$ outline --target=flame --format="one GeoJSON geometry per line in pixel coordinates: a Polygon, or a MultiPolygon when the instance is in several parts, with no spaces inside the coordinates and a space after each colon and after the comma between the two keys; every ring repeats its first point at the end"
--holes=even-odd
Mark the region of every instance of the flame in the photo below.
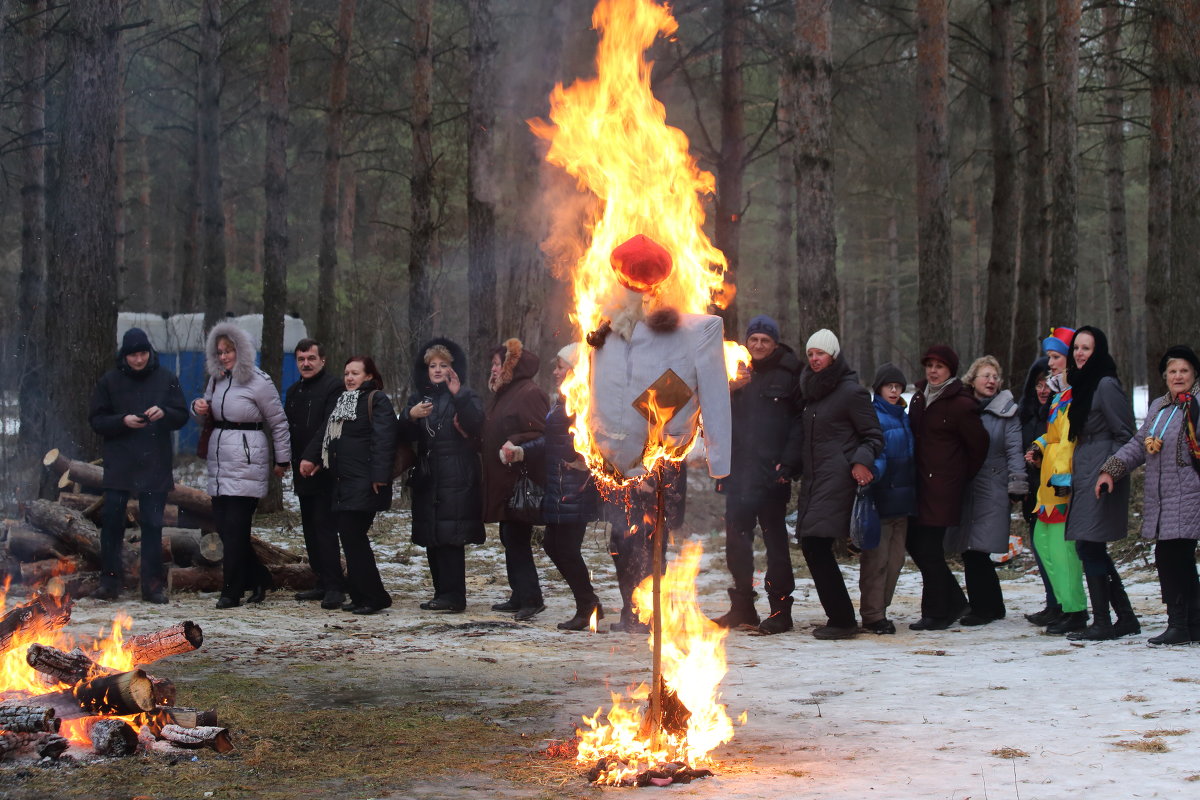
{"type": "MultiPolygon", "coordinates": [[[[598,199],[593,212],[581,224],[580,239],[588,239],[586,250],[570,270],[575,304],[571,316],[581,342],[616,305],[630,302],[629,292],[618,284],[608,260],[614,248],[637,233],[646,235],[670,251],[675,268],[645,301],[687,313],[707,313],[712,305],[722,306],[730,299],[724,278],[726,259],[705,234],[703,200],[715,192],[714,175],[697,167],[684,132],[666,124],[666,110],[651,91],[651,64],[643,55],[659,36],[670,37],[678,27],[668,8],[650,0],[599,0],[591,21],[599,33],[596,79],[575,81],[569,88],[557,84],[550,96],[549,120],[530,120],[532,133],[550,143],[545,159],[575,177],[578,188],[598,199]]],[[[608,471],[588,429],[590,361],[584,357],[559,387],[576,422],[572,429],[576,451],[583,454],[590,470],[601,477],[608,471]]],[[[654,454],[678,461],[685,457],[690,447],[681,452],[654,454]]]]}
{"type": "MultiPolygon", "coordinates": [[[[719,685],[727,670],[723,642],[728,632],[703,615],[696,600],[695,582],[703,549],[699,543],[687,542],[676,560],[669,564],[662,580],[663,657],[663,681],[690,713],[685,735],[664,732],[656,745],[642,732],[643,716],[639,703],[649,697],[649,687],[643,684],[633,691],[627,701],[614,692],[610,709],[602,722],[602,710],[582,718],[588,729],[576,731],[580,738],[578,763],[592,766],[601,758],[609,758],[609,766],[596,782],[615,785],[634,777],[643,770],[667,761],[682,761],[693,767],[715,767],[710,754],[716,747],[734,738],[733,723],[720,700],[719,685]]],[[[650,621],[650,578],[635,590],[634,600],[642,621],[650,621]]]]}
{"type": "Polygon", "coordinates": [[[598,629],[598,619],[599,607],[594,608],[589,618],[589,629],[592,633],[596,633],[598,629]]]}
{"type": "Polygon", "coordinates": [[[746,347],[739,343],[726,340],[724,344],[724,353],[727,377],[731,383],[738,375],[739,366],[750,367],[752,359],[750,353],[746,347]]]}
{"type": "MultiPolygon", "coordinates": [[[[99,665],[123,672],[134,668],[130,654],[122,649],[124,633],[132,627],[132,618],[124,613],[118,613],[107,631],[101,629],[96,636],[81,643],[64,631],[46,626],[24,627],[15,633],[10,648],[0,656],[0,698],[15,698],[73,689],[70,685],[52,680],[28,665],[26,657],[29,646],[38,643],[67,651],[80,647],[99,665]]],[[[63,720],[59,734],[77,744],[90,745],[90,738],[85,730],[87,719],[63,720]]],[[[9,585],[7,581],[0,593],[0,611],[6,610],[9,585]]],[[[120,717],[132,723],[133,717],[120,717]]]]}

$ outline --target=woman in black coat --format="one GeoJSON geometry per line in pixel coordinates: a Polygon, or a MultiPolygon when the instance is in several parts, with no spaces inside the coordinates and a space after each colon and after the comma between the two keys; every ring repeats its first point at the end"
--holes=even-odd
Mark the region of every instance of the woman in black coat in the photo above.
{"type": "Polygon", "coordinates": [[[347,561],[347,585],[350,601],[343,609],[361,615],[373,614],[393,604],[382,583],[371,547],[368,534],[376,513],[390,508],[392,496],[392,467],[397,441],[398,426],[392,403],[384,391],[382,377],[370,356],[353,356],[346,363],[343,380],[345,387],[328,419],[322,437],[314,437],[305,453],[300,472],[307,478],[323,467],[333,472],[333,506],[339,538],[347,561]]]}
{"type": "MultiPolygon", "coordinates": [[[[604,617],[603,609],[592,585],[588,568],[581,554],[581,547],[588,523],[596,519],[598,495],[594,480],[583,459],[575,450],[571,430],[575,417],[566,413],[564,396],[557,392],[542,436],[527,443],[505,448],[513,461],[543,461],[546,479],[542,510],[545,524],[544,548],[570,588],[576,604],[575,617],[556,626],[562,630],[582,630],[588,626],[593,612],[598,620],[604,617]]],[[[553,376],[560,387],[579,359],[579,345],[574,343],[560,349],[554,363],[553,376]]]]}
{"type": "Polygon", "coordinates": [[[480,396],[463,384],[460,375],[467,372],[466,357],[461,347],[447,338],[434,338],[420,349],[412,371],[414,391],[405,405],[401,420],[402,436],[417,443],[418,458],[408,481],[412,494],[412,541],[426,548],[435,597],[420,604],[421,609],[461,613],[466,607],[465,546],[486,541],[482,515],[482,485],[479,446],[484,414],[480,396]]]}
{"type": "MultiPolygon", "coordinates": [[[[1048,382],[1050,376],[1048,359],[1044,355],[1035,360],[1028,371],[1018,412],[1022,433],[1022,449],[1027,453],[1034,441],[1046,432],[1049,402],[1054,393],[1048,382]]],[[[1033,533],[1036,517],[1034,513],[1041,470],[1029,463],[1026,470],[1029,490],[1022,500],[1022,514],[1029,527],[1027,540],[1035,558],[1042,579],[1046,600],[1045,607],[1039,611],[1024,616],[1032,624],[1043,626],[1055,621],[1061,614],[1061,609],[1055,596],[1053,588],[1036,547],[1033,533]]]]}

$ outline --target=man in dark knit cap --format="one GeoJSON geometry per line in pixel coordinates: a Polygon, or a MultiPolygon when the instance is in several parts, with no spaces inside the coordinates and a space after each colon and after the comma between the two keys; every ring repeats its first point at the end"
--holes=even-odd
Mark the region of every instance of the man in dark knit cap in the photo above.
{"type": "Polygon", "coordinates": [[[141,596],[145,602],[166,603],[161,541],[164,511],[168,492],[174,487],[172,433],[187,423],[188,411],[177,376],[159,365],[159,358],[144,330],[131,327],[124,335],[115,366],[101,377],[92,395],[89,410],[90,425],[102,438],[104,506],[101,536],[101,584],[94,596],[108,601],[119,597],[123,576],[121,551],[124,542],[126,507],[131,494],[137,495],[141,525],[141,596]]]}

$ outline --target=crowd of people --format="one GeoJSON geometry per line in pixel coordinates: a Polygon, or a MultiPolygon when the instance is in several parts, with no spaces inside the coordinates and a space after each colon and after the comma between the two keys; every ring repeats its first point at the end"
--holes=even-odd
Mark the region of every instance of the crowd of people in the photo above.
{"type": "MultiPolygon", "coordinates": [[[[994,555],[1008,551],[1013,505],[1022,510],[1045,590],[1046,607],[1025,617],[1049,633],[1092,642],[1132,635],[1142,630],[1107,545],[1127,536],[1131,471],[1146,466],[1142,536],[1152,542],[1169,624],[1151,645],[1200,643],[1200,588],[1194,555],[1200,532],[1200,408],[1195,401],[1200,360],[1186,345],[1169,348],[1159,366],[1168,390],[1153,401],[1139,430],[1103,331],[1093,326],[1053,328],[1015,397],[993,356],[977,357],[959,378],[959,356],[946,344],[927,347],[909,402],[907,377],[893,363],[880,366],[868,389],[847,361],[834,331],[812,333],[801,355],[783,342],[778,323],[762,314],[751,320],[743,339],[751,358],[730,382],[732,453],[729,474],[716,483],[725,500],[725,554],[732,581],[729,610],[713,621],[775,635],[792,629],[795,581],[785,517],[798,481],[796,536],[827,620],[811,632],[820,640],[897,632],[888,611],[907,554],[922,575],[920,617],[907,626],[917,632],[986,625],[1007,616],[994,555]],[[857,614],[833,547],[865,506],[879,523],[856,548],[860,561],[857,614]],[[757,613],[754,561],[755,530],[765,544],[768,616],[757,613]],[[946,558],[961,557],[963,586],[946,558]]],[[[605,614],[581,550],[588,523],[607,521],[622,608],[612,630],[644,633],[633,591],[652,571],[653,519],[661,496],[668,529],[679,528],[686,496],[686,466],[675,462],[620,490],[603,492],[574,446],[573,420],[559,391],[551,398],[538,384],[539,358],[512,338],[492,350],[486,400],[466,384],[467,356],[461,346],[441,336],[414,353],[411,394],[397,412],[373,358],[359,354],[346,359],[338,381],[319,342],[304,338],[294,348],[300,379],[281,398],[269,376],[255,367],[255,346],[246,331],[222,322],[206,338],[208,384],[189,409],[200,422],[214,516],[225,554],[219,609],[262,601],[274,586],[251,546],[251,521],[271,475],[293,474],[308,556],[320,584],[295,598],[367,616],[392,605],[371,551],[370,530],[376,514],[391,507],[398,449],[412,452],[403,467],[412,507],[412,541],[426,550],[434,594],[419,606],[429,612],[460,613],[467,608],[466,547],[485,542],[485,524],[497,522],[511,596],[491,608],[528,621],[546,609],[533,549],[535,526],[544,526],[543,546],[575,599],[575,614],[557,627],[577,631],[605,614]],[[512,497],[532,484],[543,494],[533,518],[512,497]]],[[[119,595],[125,503],[136,493],[142,509],[142,599],[166,603],[157,546],[170,478],[170,433],[185,424],[188,410],[175,377],[161,366],[145,332],[126,332],[114,368],[97,385],[90,411],[92,426],[105,439],[105,500],[100,597],[119,595]]],[[[558,387],[587,355],[584,344],[559,350],[551,368],[558,387]]]]}

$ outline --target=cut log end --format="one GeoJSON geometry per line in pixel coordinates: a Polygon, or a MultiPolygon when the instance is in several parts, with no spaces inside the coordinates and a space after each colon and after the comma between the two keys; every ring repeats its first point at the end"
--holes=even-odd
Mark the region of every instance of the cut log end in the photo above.
{"type": "Polygon", "coordinates": [[[219,753],[226,753],[235,749],[227,729],[214,726],[203,726],[192,728],[184,728],[178,725],[171,724],[163,727],[161,735],[165,739],[179,746],[191,748],[208,747],[219,753]]]}

